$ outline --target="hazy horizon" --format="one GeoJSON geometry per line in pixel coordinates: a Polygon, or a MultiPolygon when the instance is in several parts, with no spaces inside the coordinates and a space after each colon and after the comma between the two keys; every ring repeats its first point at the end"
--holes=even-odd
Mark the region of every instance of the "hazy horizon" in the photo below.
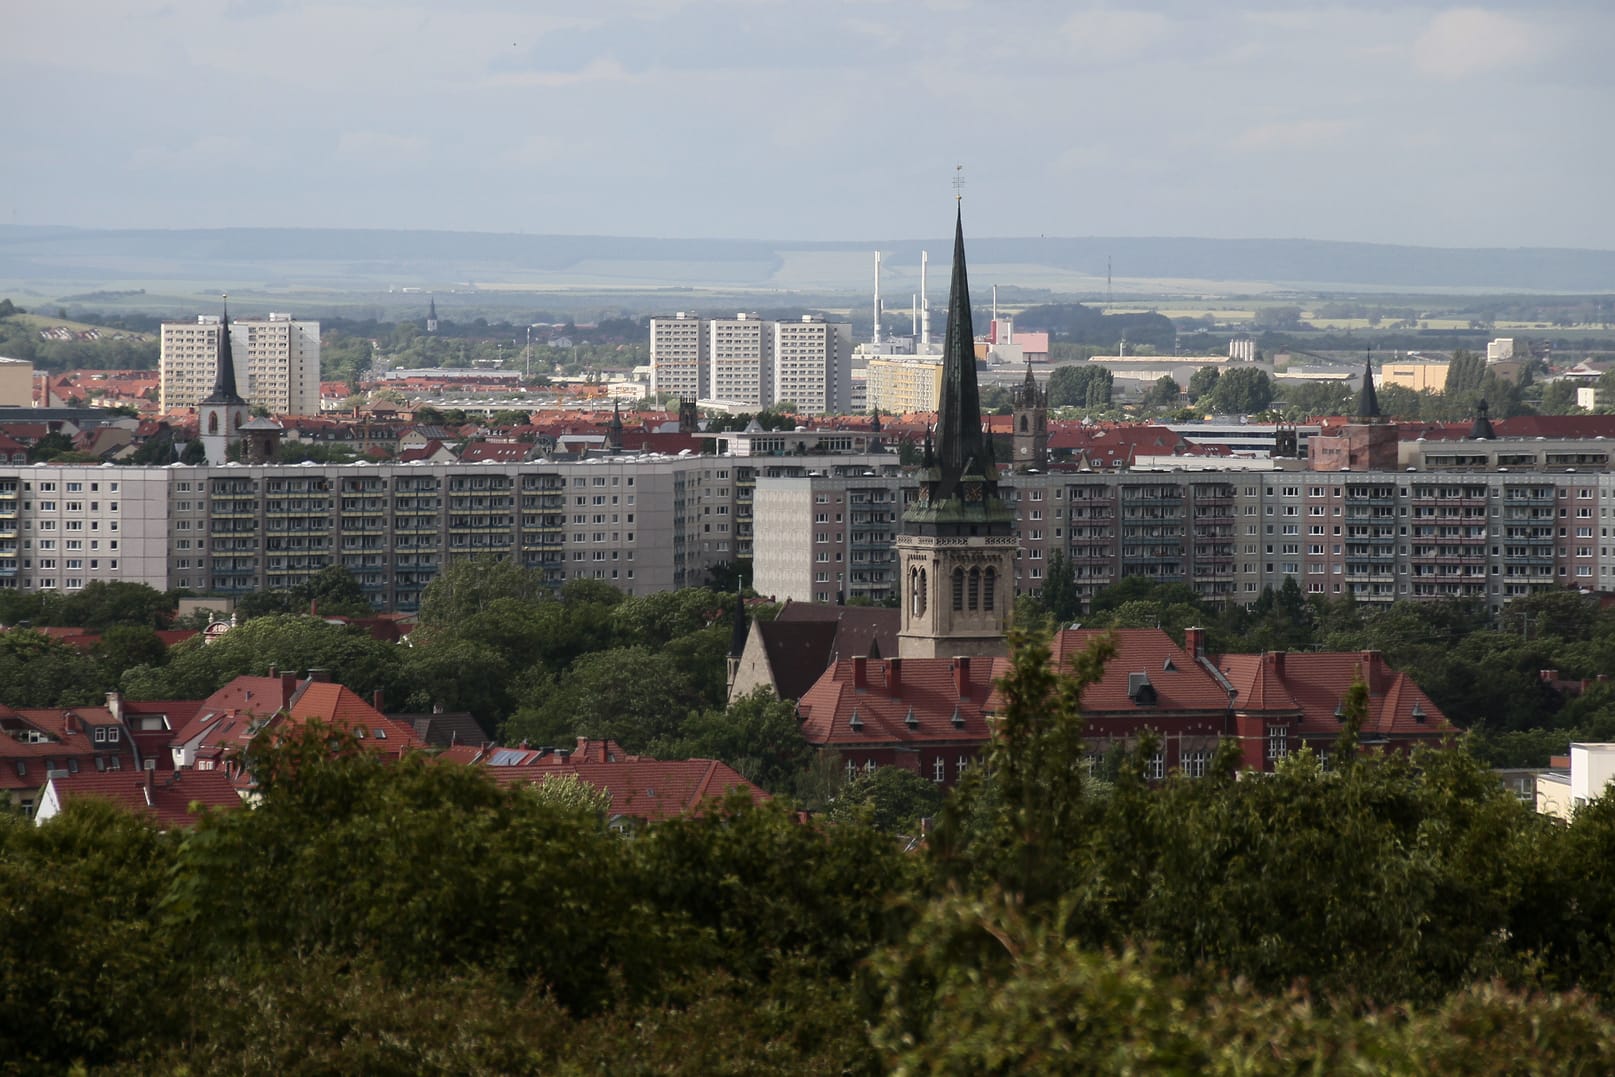
{"type": "Polygon", "coordinates": [[[999,237],[1291,238],[1446,248],[1615,249],[1615,219],[1600,211],[1615,149],[1597,133],[1615,110],[1615,81],[1600,53],[1615,36],[1615,9],[1591,0],[1474,4],[1160,0],[1125,5],[833,0],[795,6],[760,0],[624,0],[605,11],[499,1],[311,4],[302,0],[72,0],[14,12],[0,46],[0,84],[15,107],[0,190],[0,223],[126,229],[347,227],[588,236],[879,241],[878,237],[946,235],[955,165],[964,164],[967,235],[999,237]]]}

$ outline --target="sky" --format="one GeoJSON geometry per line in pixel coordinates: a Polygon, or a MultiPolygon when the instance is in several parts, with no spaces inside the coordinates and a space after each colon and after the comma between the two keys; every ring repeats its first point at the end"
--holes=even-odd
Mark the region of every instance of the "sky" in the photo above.
{"type": "Polygon", "coordinates": [[[1607,210],[1615,169],[1614,5],[1605,0],[1555,0],[1467,5],[1422,1],[1327,3],[1304,0],[1169,0],[1103,4],[1069,0],[461,0],[346,0],[19,0],[0,21],[0,98],[9,105],[0,155],[0,223],[97,227],[362,227],[674,237],[875,240],[947,235],[957,174],[963,177],[968,232],[983,236],[1179,236],[1330,239],[1454,247],[1547,246],[1615,249],[1615,214],[1607,210]]]}

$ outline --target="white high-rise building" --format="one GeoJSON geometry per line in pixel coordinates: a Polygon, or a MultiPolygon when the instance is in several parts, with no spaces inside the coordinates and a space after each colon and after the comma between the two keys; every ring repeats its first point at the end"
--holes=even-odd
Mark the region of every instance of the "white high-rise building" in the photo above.
{"type": "Polygon", "coordinates": [[[650,324],[651,390],[653,395],[665,394],[693,401],[709,396],[706,322],[694,314],[679,311],[674,317],[652,317],[650,324]]]}
{"type": "MultiPolygon", "coordinates": [[[[320,412],[320,323],[296,320],[290,314],[272,313],[264,320],[242,320],[231,323],[232,344],[236,357],[238,388],[251,405],[262,406],[274,414],[314,415],[320,412]]],[[[218,354],[220,318],[204,314],[192,322],[164,323],[161,332],[160,373],[160,405],[163,410],[196,406],[213,388],[218,354]]]]}
{"type": "Polygon", "coordinates": [[[773,322],[773,402],[792,401],[802,413],[835,414],[851,411],[851,327],[849,323],[833,323],[818,315],[804,315],[799,321],[773,322]]]}
{"type": "Polygon", "coordinates": [[[712,399],[758,407],[764,407],[774,402],[773,383],[773,323],[764,321],[754,314],[738,313],[733,318],[715,319],[708,323],[709,395],[712,399]]]}

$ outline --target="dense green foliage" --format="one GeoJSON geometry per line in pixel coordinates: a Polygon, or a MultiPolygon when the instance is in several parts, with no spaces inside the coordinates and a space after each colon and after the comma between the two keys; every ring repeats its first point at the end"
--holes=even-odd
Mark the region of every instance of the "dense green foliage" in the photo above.
{"type": "Polygon", "coordinates": [[[206,815],[193,832],[162,836],[106,807],[79,805],[42,827],[0,817],[0,1071],[210,1072],[655,1072],[659,1073],[1120,1072],[1288,1073],[1314,1066],[1363,1072],[1607,1072],[1615,1062],[1615,969],[1614,805],[1598,802],[1565,827],[1530,813],[1465,753],[1358,759],[1328,770],[1304,752],[1268,777],[1234,781],[1225,755],[1210,778],[1146,787],[1137,755],[1104,787],[1084,777],[1078,693],[1107,657],[1103,645],[1079,659],[1074,679],[1050,672],[1045,645],[1021,638],[1004,689],[1003,736],[947,805],[934,842],[910,853],[845,810],[835,825],[801,823],[779,802],[755,808],[743,800],[625,837],[609,830],[587,800],[492,783],[482,772],[413,758],[391,765],[317,724],[289,742],[256,745],[247,759],[263,794],[256,809],[206,815]]]}

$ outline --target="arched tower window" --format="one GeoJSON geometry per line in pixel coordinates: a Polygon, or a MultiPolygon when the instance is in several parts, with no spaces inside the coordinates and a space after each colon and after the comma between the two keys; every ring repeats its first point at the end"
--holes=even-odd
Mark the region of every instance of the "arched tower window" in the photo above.
{"type": "Polygon", "coordinates": [[[208,418],[208,432],[210,435],[218,433],[219,422],[217,412],[211,412],[208,418]]]}
{"type": "Polygon", "coordinates": [[[965,574],[963,568],[956,568],[952,575],[952,607],[954,611],[962,611],[964,607],[964,582],[965,574]]]}
{"type": "Polygon", "coordinates": [[[1026,434],[1029,430],[1029,423],[1028,418],[1025,414],[1020,417],[1020,431],[1026,434]]]}
{"type": "Polygon", "coordinates": [[[928,605],[928,570],[921,568],[918,574],[918,585],[916,589],[917,614],[922,616],[926,613],[928,605]]]}
{"type": "Polygon", "coordinates": [[[994,611],[995,605],[996,571],[989,566],[984,572],[983,593],[983,610],[994,611]]]}
{"type": "Polygon", "coordinates": [[[981,569],[972,567],[969,574],[968,589],[968,608],[973,611],[979,608],[981,577],[981,569]]]}

